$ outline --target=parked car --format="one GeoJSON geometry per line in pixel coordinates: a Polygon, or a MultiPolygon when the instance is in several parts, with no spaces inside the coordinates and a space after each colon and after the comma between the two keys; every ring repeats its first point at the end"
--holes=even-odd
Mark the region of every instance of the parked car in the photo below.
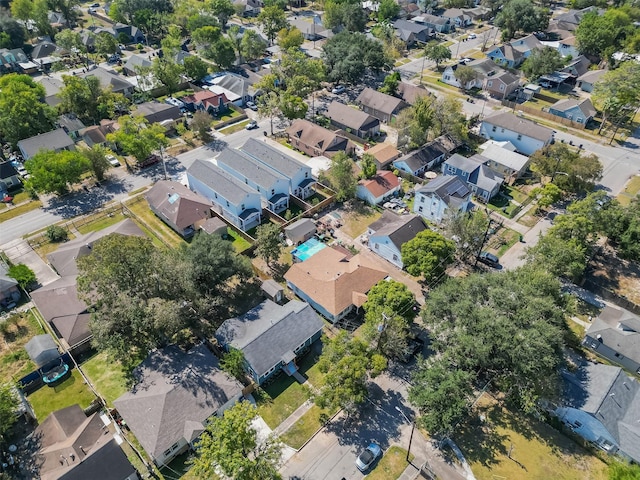
{"type": "Polygon", "coordinates": [[[113,155],[106,155],[106,157],[105,157],[108,161],[113,167],[119,167],[121,164],[117,158],[113,155]]]}
{"type": "Polygon", "coordinates": [[[252,110],[253,111],[257,111],[258,109],[257,105],[253,102],[249,101],[246,102],[246,107],[252,110]]]}
{"type": "Polygon", "coordinates": [[[468,39],[476,39],[477,37],[478,36],[474,33],[470,33],[468,36],[468,39]]]}
{"type": "Polygon", "coordinates": [[[256,121],[255,120],[251,120],[246,126],[246,130],[250,130],[258,128],[258,125],[256,121]]]}
{"type": "Polygon", "coordinates": [[[369,469],[376,459],[382,454],[382,450],[380,446],[376,443],[372,441],[366,448],[358,457],[356,461],[356,466],[362,473],[369,469]]]}
{"type": "Polygon", "coordinates": [[[165,103],[181,108],[185,108],[185,103],[180,100],[172,97],[168,97],[165,99],[165,103]]]}
{"type": "Polygon", "coordinates": [[[499,258],[495,255],[488,252],[483,252],[479,254],[478,260],[481,262],[485,264],[495,268],[499,266],[499,258]]]}
{"type": "Polygon", "coordinates": [[[341,94],[345,92],[346,90],[346,88],[342,85],[338,85],[332,89],[331,93],[336,94],[341,94]]]}
{"type": "Polygon", "coordinates": [[[544,81],[540,81],[539,84],[542,87],[547,89],[552,87],[552,84],[550,82],[544,81]]]}
{"type": "Polygon", "coordinates": [[[92,7],[88,8],[88,12],[89,14],[93,14],[97,12],[97,9],[95,8],[90,8],[92,7]]]}

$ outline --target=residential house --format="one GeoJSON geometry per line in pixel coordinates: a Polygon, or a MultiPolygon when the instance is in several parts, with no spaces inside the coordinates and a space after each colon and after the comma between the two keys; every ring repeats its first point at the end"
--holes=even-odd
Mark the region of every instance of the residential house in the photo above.
{"type": "Polygon", "coordinates": [[[487,142],[480,146],[481,151],[480,155],[488,161],[485,164],[509,181],[513,181],[523,176],[529,165],[529,157],[524,155],[519,154],[509,148],[505,148],[495,143],[487,142]]]}
{"type": "Polygon", "coordinates": [[[320,18],[316,15],[311,21],[307,21],[304,17],[295,16],[293,19],[289,19],[289,24],[294,27],[300,30],[305,40],[315,41],[329,38],[333,36],[333,32],[322,25],[320,18]]]}
{"type": "MultiPolygon", "coordinates": [[[[233,73],[226,73],[226,74],[218,76],[212,79],[212,84],[225,89],[225,91],[241,99],[242,101],[239,106],[243,106],[248,101],[255,101],[258,95],[263,92],[259,89],[254,87],[251,82],[240,75],[233,73]]],[[[231,98],[229,95],[227,98],[231,98]]]]}
{"type": "Polygon", "coordinates": [[[62,128],[58,128],[58,129],[19,141],[17,145],[25,161],[31,158],[42,150],[48,150],[56,152],[59,152],[63,150],[75,150],[75,144],[73,140],[62,128]]]}
{"type": "Polygon", "coordinates": [[[389,165],[395,160],[399,158],[403,154],[392,145],[385,142],[375,144],[364,152],[372,155],[375,159],[376,166],[378,170],[383,169],[389,165]]]}
{"type": "Polygon", "coordinates": [[[142,70],[151,68],[153,64],[148,58],[136,54],[132,54],[123,65],[123,70],[126,75],[133,76],[137,76],[142,70]]]}
{"type": "Polygon", "coordinates": [[[246,231],[260,224],[262,211],[261,194],[238,179],[209,161],[196,160],[187,171],[187,178],[190,189],[213,202],[214,208],[220,212],[222,216],[242,230],[246,231]]]}
{"type": "Polygon", "coordinates": [[[446,216],[452,212],[465,212],[470,211],[473,207],[471,200],[471,192],[464,181],[456,176],[440,176],[430,181],[425,185],[421,186],[415,190],[415,197],[413,211],[429,221],[435,223],[440,223],[446,216]]]}
{"type": "Polygon", "coordinates": [[[434,15],[428,14],[424,14],[426,15],[417,16],[413,19],[415,22],[429,27],[438,33],[442,33],[446,34],[455,29],[455,27],[452,23],[450,19],[434,15]]]}
{"type": "Polygon", "coordinates": [[[385,199],[395,195],[401,190],[401,184],[399,178],[390,171],[378,171],[375,176],[369,179],[363,179],[359,181],[356,191],[356,197],[361,199],[371,205],[376,205],[382,203],[385,199]]]}
{"type": "Polygon", "coordinates": [[[640,385],[636,379],[627,375],[621,368],[597,363],[585,362],[574,372],[563,371],[562,375],[564,380],[565,389],[561,404],[553,412],[563,424],[590,443],[605,451],[638,463],[640,462],[640,385]]]}
{"type": "Polygon", "coordinates": [[[442,82],[459,88],[463,88],[457,79],[456,72],[459,67],[463,66],[467,66],[471,68],[476,72],[476,76],[464,86],[464,89],[469,90],[473,88],[484,88],[487,79],[500,75],[507,72],[494,62],[488,58],[484,58],[471,61],[472,62],[462,61],[456,64],[447,66],[444,70],[442,76],[442,82]]]}
{"type": "Polygon", "coordinates": [[[465,14],[470,16],[473,22],[478,22],[488,20],[492,15],[491,9],[487,7],[481,6],[477,6],[473,8],[466,8],[462,10],[465,14]]]}
{"type": "Polygon", "coordinates": [[[640,374],[640,317],[625,310],[606,306],[587,330],[583,343],[599,355],[619,365],[632,372],[640,374]]]}
{"type": "Polygon", "coordinates": [[[0,303],[3,307],[12,303],[16,303],[20,299],[21,295],[18,283],[16,280],[6,274],[7,273],[5,269],[1,267],[0,272],[0,303]]]}
{"type": "Polygon", "coordinates": [[[16,169],[9,161],[0,162],[0,192],[9,190],[17,187],[21,185],[21,182],[18,171],[16,169]]]}
{"type": "Polygon", "coordinates": [[[85,73],[80,73],[75,75],[83,78],[87,78],[93,76],[99,79],[100,84],[103,89],[109,89],[115,93],[120,93],[129,98],[133,93],[135,87],[122,76],[112,71],[99,67],[96,68],[92,69],[85,73]]]}
{"type": "Polygon", "coordinates": [[[516,147],[517,151],[525,155],[530,155],[537,150],[553,142],[554,131],[550,129],[537,124],[534,122],[508,112],[499,112],[483,119],[481,124],[479,133],[483,138],[499,141],[509,141],[516,147]]]}
{"type": "Polygon", "coordinates": [[[486,79],[485,84],[485,90],[493,97],[502,99],[506,98],[518,88],[520,84],[520,80],[518,76],[506,71],[486,79]]]}
{"type": "Polygon", "coordinates": [[[421,217],[416,215],[398,215],[390,211],[386,210],[380,219],[370,225],[368,229],[368,246],[371,251],[388,261],[401,270],[404,266],[401,253],[402,245],[411,240],[418,234],[427,229],[421,217]]]}
{"type": "Polygon", "coordinates": [[[312,175],[312,169],[308,166],[298,160],[275,146],[268,143],[267,139],[263,139],[249,138],[240,149],[244,153],[255,159],[275,171],[289,179],[290,183],[290,193],[295,196],[302,199],[306,199],[315,193],[313,187],[316,182],[312,175]]]}
{"type": "Polygon", "coordinates": [[[31,438],[35,452],[27,467],[34,478],[45,480],[81,480],[98,477],[102,480],[138,480],[138,474],[119,445],[114,435],[107,430],[98,412],[87,416],[78,404],[50,413],[35,430],[31,438]]]}
{"type": "Polygon", "coordinates": [[[406,82],[400,81],[397,86],[397,93],[398,97],[402,99],[406,103],[410,105],[414,105],[419,97],[432,95],[427,89],[421,86],[411,84],[406,82]]]}
{"type": "Polygon", "coordinates": [[[257,17],[261,11],[262,3],[260,0],[234,0],[233,2],[234,6],[242,5],[244,7],[242,15],[244,17],[257,17]]]}
{"type": "Polygon", "coordinates": [[[99,33],[105,32],[111,34],[118,42],[126,44],[137,43],[145,43],[146,40],[144,35],[141,30],[134,26],[121,23],[116,23],[108,27],[90,27],[96,37],[99,33]]]}
{"type": "Polygon", "coordinates": [[[184,185],[174,181],[160,180],[145,195],[151,210],[181,236],[187,238],[193,236],[196,230],[196,225],[199,221],[207,219],[212,216],[211,212],[212,202],[192,191],[184,185]]]}
{"type": "Polygon", "coordinates": [[[577,28],[581,20],[584,15],[591,12],[602,13],[595,5],[578,10],[570,10],[555,17],[550,23],[549,30],[553,32],[574,32],[577,28]]]}
{"type": "Polygon", "coordinates": [[[512,68],[517,68],[528,58],[534,49],[542,48],[542,45],[535,35],[531,34],[519,39],[515,39],[510,42],[493,48],[487,51],[486,56],[499,64],[512,68]]]}
{"type": "Polygon", "coordinates": [[[117,123],[116,121],[107,119],[100,120],[100,125],[91,126],[84,129],[79,132],[81,139],[90,147],[97,145],[103,145],[107,143],[106,135],[116,132],[117,123]]]}
{"type": "Polygon", "coordinates": [[[601,80],[602,76],[608,71],[604,69],[600,69],[598,70],[591,70],[585,73],[577,78],[577,86],[583,91],[590,93],[592,92],[595,84],[596,83],[601,80]]]}
{"type": "Polygon", "coordinates": [[[334,132],[304,119],[296,119],[285,131],[288,136],[289,143],[296,149],[312,157],[319,156],[324,156],[330,158],[339,152],[344,152],[348,155],[352,155],[355,150],[355,145],[347,138],[339,134],[339,130],[334,132]]]}
{"type": "Polygon", "coordinates": [[[563,73],[568,73],[572,76],[571,80],[575,80],[582,75],[588,72],[591,65],[590,59],[583,55],[579,55],[574,57],[572,61],[568,63],[565,67],[559,71],[563,73]]]}
{"type": "Polygon", "coordinates": [[[321,250],[303,262],[295,263],[285,274],[287,285],[295,294],[309,304],[333,324],[355,309],[361,307],[366,301],[366,294],[377,283],[387,277],[386,273],[360,254],[353,256],[346,250],[329,247],[321,250]]]}
{"type": "Polygon", "coordinates": [[[39,70],[46,72],[50,70],[53,64],[61,61],[62,57],[66,57],[69,56],[70,52],[57,46],[57,45],[49,40],[44,40],[36,44],[30,54],[32,61],[39,66],[39,70]]]}
{"type": "Polygon", "coordinates": [[[166,131],[170,131],[174,130],[177,124],[181,123],[184,117],[178,106],[159,102],[145,102],[138,105],[133,115],[144,117],[150,124],[154,123],[158,123],[164,127],[166,131]]]}
{"type": "Polygon", "coordinates": [[[217,159],[217,166],[230,174],[259,193],[266,202],[267,208],[276,213],[282,212],[287,209],[289,205],[290,183],[289,179],[253,157],[235,149],[225,148],[220,154],[217,159]]]}
{"type": "Polygon", "coordinates": [[[434,30],[432,27],[423,24],[419,24],[413,21],[402,19],[398,19],[393,24],[396,36],[406,43],[407,47],[411,47],[417,44],[425,44],[431,40],[433,36],[434,30]]]}
{"type": "Polygon", "coordinates": [[[195,225],[197,229],[211,235],[217,234],[218,235],[224,236],[228,234],[228,225],[220,217],[214,216],[209,218],[197,221],[195,225]]]}
{"type": "Polygon", "coordinates": [[[334,100],[329,106],[325,116],[330,119],[332,125],[336,127],[363,139],[367,138],[371,138],[378,135],[380,130],[380,121],[364,112],[334,100]]]}
{"type": "Polygon", "coordinates": [[[439,15],[442,17],[450,20],[451,24],[458,28],[464,28],[470,26],[472,23],[472,18],[465,10],[457,8],[450,8],[445,10],[439,15]]]}
{"type": "Polygon", "coordinates": [[[181,98],[184,103],[186,108],[191,111],[195,111],[202,110],[214,116],[222,114],[228,110],[229,101],[224,94],[217,94],[208,90],[203,90],[181,98]]]}
{"type": "Polygon", "coordinates": [[[579,100],[571,98],[559,100],[554,104],[548,108],[548,112],[554,115],[571,120],[578,123],[585,125],[595,117],[596,111],[590,99],[588,98],[579,100]]]}
{"type": "MultiPolygon", "coordinates": [[[[266,300],[242,316],[226,320],[217,330],[215,336],[219,344],[226,350],[236,349],[242,352],[245,362],[245,368],[253,380],[259,385],[283,371],[291,377],[298,373],[296,362],[322,334],[324,323],[308,303],[293,300],[281,306],[270,300],[266,300]]],[[[304,377],[297,377],[304,381],[304,377]]]]}
{"type": "Polygon", "coordinates": [[[283,303],[284,295],[284,287],[274,280],[272,279],[268,279],[263,281],[261,285],[261,290],[266,299],[279,304],[283,303]]]}
{"type": "Polygon", "coordinates": [[[486,159],[478,155],[467,158],[455,153],[443,163],[442,169],[443,175],[452,175],[456,176],[466,183],[469,189],[484,202],[488,202],[491,198],[497,194],[504,180],[504,178],[496,173],[485,164],[486,159]]]}
{"type": "Polygon", "coordinates": [[[19,48],[15,49],[0,49],[0,73],[8,73],[15,72],[30,75],[35,73],[38,71],[39,65],[31,61],[27,56],[22,49],[19,48]]]}
{"type": "Polygon", "coordinates": [[[158,466],[162,466],[194,446],[212,416],[221,416],[225,411],[243,398],[242,385],[220,369],[218,359],[202,343],[185,352],[175,345],[152,351],[149,355],[133,372],[135,383],[134,387],[114,401],[114,406],[144,449],[158,466]]]}
{"type": "Polygon", "coordinates": [[[364,112],[377,118],[384,123],[390,123],[392,118],[402,109],[408,107],[407,103],[400,99],[383,93],[367,87],[360,93],[355,102],[364,112]]]}
{"type": "Polygon", "coordinates": [[[454,150],[461,146],[462,143],[448,135],[442,135],[417,150],[411,152],[399,158],[393,162],[393,167],[416,176],[421,177],[428,170],[432,169],[442,163],[447,155],[451,154],[454,150]]]}
{"type": "Polygon", "coordinates": [[[62,128],[75,142],[80,138],[80,131],[86,127],[82,121],[74,114],[69,113],[59,116],[57,122],[58,127],[62,128]]]}
{"type": "Polygon", "coordinates": [[[60,90],[64,87],[64,83],[60,80],[56,78],[47,76],[42,76],[34,79],[35,82],[43,86],[45,90],[45,95],[44,100],[47,105],[55,107],[62,102],[58,96],[60,90]]]}
{"type": "Polygon", "coordinates": [[[308,218],[302,218],[294,222],[284,228],[284,235],[294,246],[304,242],[315,235],[316,231],[317,231],[315,222],[308,218]]]}

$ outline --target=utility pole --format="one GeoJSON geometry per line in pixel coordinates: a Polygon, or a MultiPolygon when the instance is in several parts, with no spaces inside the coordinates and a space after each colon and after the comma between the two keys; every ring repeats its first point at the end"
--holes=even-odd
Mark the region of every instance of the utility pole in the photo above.
{"type": "Polygon", "coordinates": [[[484,234],[482,242],[478,251],[476,255],[474,266],[475,267],[477,267],[479,259],[479,257],[486,242],[491,225],[491,218],[490,213],[486,207],[485,208],[485,213],[487,213],[488,223],[487,222],[487,227],[484,234]]]}
{"type": "Polygon", "coordinates": [[[404,418],[408,423],[411,423],[412,427],[410,435],[409,443],[406,457],[406,461],[410,464],[410,451],[412,443],[412,439],[414,434],[415,426],[415,418],[413,421],[408,418],[400,408],[399,406],[395,406],[395,408],[404,418]]]}
{"type": "Polygon", "coordinates": [[[385,313],[382,313],[383,321],[383,323],[378,325],[378,330],[379,334],[377,346],[377,349],[380,353],[382,346],[382,336],[386,329],[389,318],[387,317],[385,313]]]}

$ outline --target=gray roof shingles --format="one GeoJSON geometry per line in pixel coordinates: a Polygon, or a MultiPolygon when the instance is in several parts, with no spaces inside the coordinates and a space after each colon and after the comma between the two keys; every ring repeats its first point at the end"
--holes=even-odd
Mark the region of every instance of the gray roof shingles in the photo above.
{"type": "Polygon", "coordinates": [[[245,154],[238,150],[226,148],[220,154],[217,159],[218,165],[227,170],[221,165],[225,165],[227,168],[236,172],[239,177],[245,178],[255,183],[266,190],[271,190],[279,180],[284,180],[288,179],[273,169],[258,161],[252,156],[245,154]]]}
{"type": "Polygon", "coordinates": [[[281,174],[289,178],[293,178],[301,169],[311,171],[310,167],[307,166],[292,157],[287,155],[263,141],[251,137],[241,148],[243,152],[267,165],[281,174]]]}
{"type": "Polygon", "coordinates": [[[520,117],[509,112],[500,112],[484,119],[483,122],[493,125],[533,138],[546,142],[553,136],[553,130],[542,126],[532,121],[520,117]]]}
{"type": "Polygon", "coordinates": [[[37,154],[41,150],[54,150],[54,151],[67,148],[73,146],[74,142],[61,127],[50,132],[45,133],[19,141],[18,144],[19,148],[30,158],[37,154]]]}
{"type": "Polygon", "coordinates": [[[235,204],[239,203],[248,195],[260,195],[257,191],[249,187],[229,173],[223,170],[214,164],[208,161],[196,160],[187,171],[188,174],[206,185],[225,199],[235,204]]]}

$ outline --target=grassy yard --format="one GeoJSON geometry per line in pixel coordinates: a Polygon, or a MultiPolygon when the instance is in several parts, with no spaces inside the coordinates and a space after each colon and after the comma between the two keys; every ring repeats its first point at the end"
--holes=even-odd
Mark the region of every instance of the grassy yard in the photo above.
{"type": "Polygon", "coordinates": [[[36,200],[13,207],[8,207],[3,210],[0,214],[0,223],[41,207],[43,203],[39,200],[36,200]]]}
{"type": "Polygon", "coordinates": [[[232,241],[235,250],[239,253],[245,250],[251,246],[251,243],[244,238],[240,234],[230,227],[227,227],[227,234],[230,241],[232,241]]]}
{"type": "Polygon", "coordinates": [[[70,377],[60,384],[52,388],[44,386],[27,397],[32,406],[36,415],[38,422],[42,422],[48,415],[54,411],[68,407],[75,404],[79,404],[82,409],[88,407],[95,397],[86,384],[77,369],[73,369],[70,377]]]}
{"type": "Polygon", "coordinates": [[[305,413],[291,428],[280,437],[280,440],[287,445],[295,449],[300,449],[304,444],[308,440],[322,427],[320,417],[323,411],[319,406],[313,405],[310,410],[305,413]]]}
{"type": "Polygon", "coordinates": [[[535,214],[538,205],[533,205],[525,214],[518,219],[518,223],[519,223],[528,227],[533,227],[541,218],[535,214]]]}
{"type": "Polygon", "coordinates": [[[552,478],[556,480],[603,480],[607,478],[606,464],[548,425],[529,417],[525,417],[502,407],[492,398],[485,394],[477,404],[475,419],[460,427],[454,439],[464,454],[478,480],[494,480],[499,478],[529,480],[552,478]],[[485,421],[480,423],[479,414],[484,415],[485,421]]]}
{"type": "Polygon", "coordinates": [[[128,390],[127,385],[128,381],[120,363],[116,362],[105,353],[102,352],[95,355],[81,365],[82,369],[100,395],[106,399],[108,403],[112,405],[114,400],[118,398],[128,390]]]}
{"type": "Polygon", "coordinates": [[[157,237],[165,244],[175,248],[182,244],[184,241],[174,230],[156,216],[151,210],[146,200],[143,199],[138,201],[132,202],[126,205],[129,210],[135,214],[138,220],[144,224],[147,228],[142,230],[149,231],[153,234],[150,238],[157,237]]]}
{"type": "Polygon", "coordinates": [[[101,215],[89,220],[85,223],[76,227],[78,231],[82,234],[86,234],[88,233],[102,230],[123,220],[126,218],[121,212],[118,212],[108,215],[101,214],[101,215]]]}
{"type": "MultiPolygon", "coordinates": [[[[379,461],[373,470],[366,478],[369,480],[394,480],[399,478],[409,464],[410,463],[406,461],[407,451],[397,446],[391,446],[379,461]]],[[[409,456],[410,461],[412,461],[415,455],[411,454],[409,456]]]]}
{"type": "Polygon", "coordinates": [[[343,214],[342,213],[343,231],[353,239],[364,233],[369,225],[381,217],[382,213],[370,207],[370,206],[358,203],[356,207],[343,214]]]}
{"type": "MultiPolygon", "coordinates": [[[[38,255],[46,261],[46,255],[56,250],[66,242],[51,242],[46,239],[46,237],[42,237],[45,241],[41,243],[34,249],[38,255]]],[[[75,238],[74,234],[68,231],[68,237],[67,241],[71,241],[75,238]]]]}
{"type": "Polygon", "coordinates": [[[519,210],[519,206],[512,202],[511,201],[511,197],[500,192],[499,194],[495,195],[487,205],[491,209],[509,218],[513,218],[519,210]]]}
{"type": "Polygon", "coordinates": [[[496,232],[496,234],[488,241],[489,250],[494,253],[499,257],[503,255],[508,250],[520,239],[520,234],[512,229],[502,228],[496,232]]]}
{"type": "MultiPolygon", "coordinates": [[[[168,466],[164,467],[160,470],[160,474],[167,480],[171,479],[174,480],[178,479],[183,480],[199,480],[196,476],[191,473],[191,465],[188,463],[191,455],[189,452],[187,452],[175,458],[168,466]]],[[[210,479],[212,480],[216,480],[220,477],[215,476],[210,479]]]]}
{"type": "Polygon", "coordinates": [[[32,312],[22,314],[15,314],[9,317],[7,321],[3,323],[3,327],[0,333],[0,383],[15,381],[34,370],[35,365],[30,359],[24,347],[24,346],[33,336],[45,333],[41,328],[32,312]]]}
{"type": "Polygon", "coordinates": [[[640,193],[640,174],[632,177],[626,185],[623,191],[619,194],[617,198],[620,203],[625,206],[629,205],[629,204],[634,197],[640,193]]]}
{"type": "Polygon", "coordinates": [[[300,384],[294,379],[282,373],[274,382],[253,394],[256,399],[258,406],[258,413],[265,421],[270,428],[274,429],[288,417],[312,395],[308,388],[300,384]]]}
{"type": "Polygon", "coordinates": [[[218,131],[221,133],[227,135],[243,130],[246,126],[251,120],[252,119],[248,119],[233,124],[218,131]]]}

